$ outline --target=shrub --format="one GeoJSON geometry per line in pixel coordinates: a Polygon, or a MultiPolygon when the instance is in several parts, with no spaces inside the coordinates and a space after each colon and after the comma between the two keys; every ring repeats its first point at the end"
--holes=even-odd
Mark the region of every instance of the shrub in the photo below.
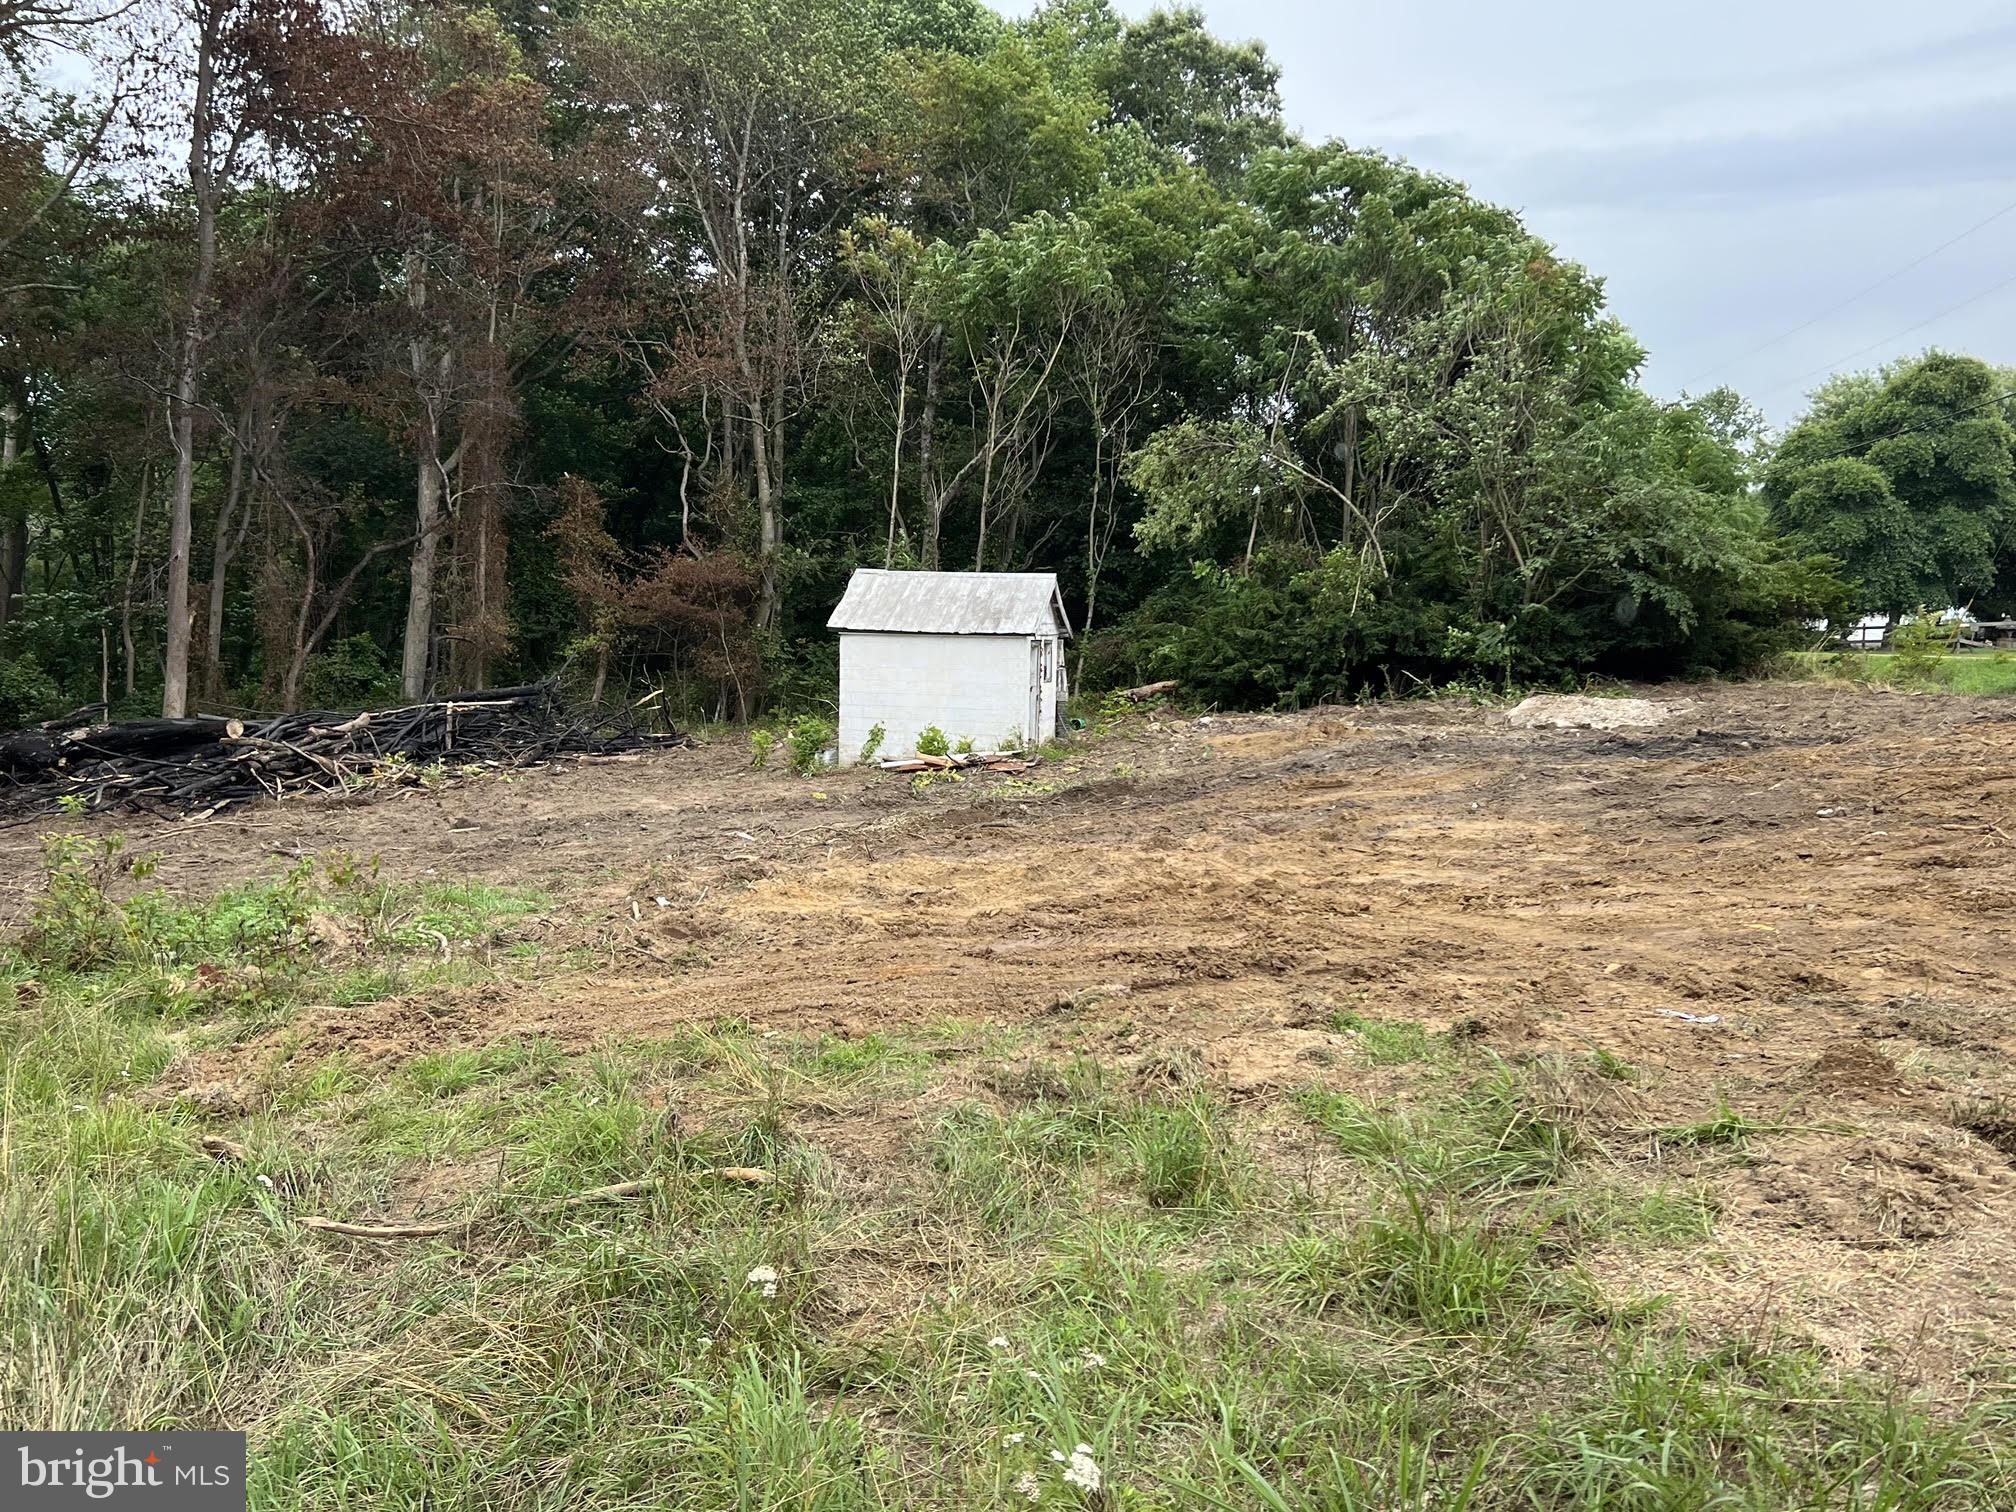
{"type": "Polygon", "coordinates": [[[305,702],[311,707],[336,708],[368,706],[397,697],[398,680],[388,667],[384,653],[370,634],[357,634],[334,642],[308,659],[303,675],[302,689],[305,702]]]}
{"type": "Polygon", "coordinates": [[[129,956],[136,947],[136,928],[126,909],[110,895],[113,880],[124,872],[143,878],[153,873],[154,856],[124,856],[124,835],[113,835],[94,840],[78,835],[54,834],[43,837],[46,887],[34,903],[29,929],[23,943],[28,959],[46,967],[67,971],[87,971],[129,956]]]}
{"type": "Polygon", "coordinates": [[[919,731],[914,748],[921,755],[944,757],[950,755],[950,744],[943,730],[934,724],[919,731]]]}
{"type": "Polygon", "coordinates": [[[61,713],[62,693],[55,682],[32,654],[0,659],[0,729],[14,729],[61,713]]]}
{"type": "Polygon", "coordinates": [[[766,767],[776,743],[775,732],[767,728],[759,728],[751,731],[750,736],[751,758],[751,769],[760,770],[766,767]]]}
{"type": "Polygon", "coordinates": [[[1911,686],[1930,686],[1940,681],[1948,657],[1956,648],[1960,631],[1959,623],[1945,621],[1938,614],[1921,609],[1894,630],[1891,639],[1892,659],[1890,671],[1894,681],[1911,686]]]}
{"type": "Polygon", "coordinates": [[[837,732],[832,722],[820,716],[807,714],[796,718],[786,731],[785,739],[791,765],[794,771],[802,775],[811,772],[820,762],[824,753],[835,741],[837,732]]]}

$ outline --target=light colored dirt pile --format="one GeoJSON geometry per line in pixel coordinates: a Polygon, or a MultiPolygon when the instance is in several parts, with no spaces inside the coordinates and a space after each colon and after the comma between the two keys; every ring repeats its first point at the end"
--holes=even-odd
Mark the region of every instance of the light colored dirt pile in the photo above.
{"type": "MultiPolygon", "coordinates": [[[[1656,1130],[1733,1113],[1757,1125],[1746,1157],[1706,1165],[1720,1222],[1700,1249],[1599,1256],[1597,1279],[1617,1293],[1673,1291],[1712,1324],[1801,1332],[1849,1362],[1883,1361],[1949,1386],[2016,1331],[2016,1137],[1996,1144],[2016,1077],[2016,705],[1804,685],[1688,689],[1686,716],[1645,729],[1524,728],[1454,702],[1162,722],[1022,777],[912,787],[881,775],[752,773],[729,748],[534,775],[364,806],[282,805],[218,824],[144,828],[133,843],[162,850],[169,884],[206,888],[308,849],[377,854],[394,873],[538,883],[559,900],[535,934],[595,964],[513,985],[311,1016],[288,1033],[369,1058],[535,1031],[575,1044],[735,1016],[761,1029],[851,1035],[959,1020],[1009,1022],[1126,1065],[1193,1064],[1248,1107],[1320,1078],[1384,1096],[1396,1073],[1357,1062],[1336,1016],[1415,1020],[1511,1058],[1605,1052],[1634,1066],[1640,1175],[1656,1130]]],[[[0,860],[17,911],[34,878],[24,836],[0,860]]],[[[1699,1163],[1661,1155],[1680,1180],[1699,1163]]]]}
{"type": "Polygon", "coordinates": [[[1533,695],[1507,712],[1506,721],[1515,728],[1532,729],[1542,728],[1612,730],[1647,728],[1665,723],[1681,707],[1671,702],[1629,697],[1595,697],[1560,695],[1533,695]]]}

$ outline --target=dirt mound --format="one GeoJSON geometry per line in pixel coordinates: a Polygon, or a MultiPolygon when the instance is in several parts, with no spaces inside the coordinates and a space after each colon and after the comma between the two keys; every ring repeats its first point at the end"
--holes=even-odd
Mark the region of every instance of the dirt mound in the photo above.
{"type": "Polygon", "coordinates": [[[1889,1058],[1864,1042],[1845,1041],[1830,1046],[1807,1067],[1806,1079],[1815,1090],[1835,1095],[1872,1097],[1896,1092],[1902,1085],[1897,1066],[1889,1058]]]}
{"type": "Polygon", "coordinates": [[[2016,1162],[2016,1106],[1997,1100],[1963,1110],[1955,1120],[1956,1126],[1980,1139],[2016,1162]]]}
{"type": "Polygon", "coordinates": [[[1653,727],[1664,723],[1683,707],[1681,703],[1635,698],[1602,698],[1562,695],[1537,695],[1529,697],[1506,713],[1506,723],[1517,729],[1546,728],[1612,730],[1653,727]]]}

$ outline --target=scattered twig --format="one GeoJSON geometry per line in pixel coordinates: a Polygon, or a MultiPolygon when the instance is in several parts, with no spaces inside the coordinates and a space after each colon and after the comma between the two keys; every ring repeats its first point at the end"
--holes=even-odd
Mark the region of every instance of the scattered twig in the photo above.
{"type": "MultiPolygon", "coordinates": [[[[475,1215],[455,1220],[376,1224],[340,1221],[311,1215],[297,1219],[302,1228],[350,1237],[386,1241],[436,1237],[459,1230],[466,1230],[488,1215],[475,1215]]],[[[603,1201],[622,1200],[643,1196],[661,1184],[661,1178],[640,1178],[582,1191],[556,1200],[535,1211],[562,1211],[603,1201]]],[[[756,1186],[767,1185],[775,1180],[774,1173],[761,1168],[730,1166],[704,1169],[695,1174],[756,1186]]],[[[207,1152],[212,1143],[229,1147],[230,1142],[207,1136],[201,1142],[207,1152]]],[[[241,1159],[243,1150],[231,1145],[241,1159]]]]}

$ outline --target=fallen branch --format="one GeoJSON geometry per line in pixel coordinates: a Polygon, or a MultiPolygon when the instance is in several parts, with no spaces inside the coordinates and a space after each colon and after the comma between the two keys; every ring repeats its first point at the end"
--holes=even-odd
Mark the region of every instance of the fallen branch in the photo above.
{"type": "Polygon", "coordinates": [[[399,1240],[437,1236],[467,1227],[474,1222],[473,1218],[441,1222],[395,1225],[377,1225],[353,1223],[312,1216],[303,1216],[297,1220],[302,1227],[312,1230],[374,1240],[399,1240]]]}
{"type": "MultiPolygon", "coordinates": [[[[470,1227],[492,1213],[453,1220],[387,1224],[354,1223],[313,1216],[299,1217],[298,1222],[305,1229],[373,1240],[400,1240],[435,1237],[470,1227]]],[[[661,1184],[661,1178],[642,1178],[590,1189],[564,1197],[533,1211],[561,1211],[602,1201],[629,1199],[644,1195],[661,1184]]],[[[775,1180],[774,1173],[761,1168],[733,1166],[703,1169],[695,1174],[753,1185],[766,1185],[775,1180]]],[[[211,1144],[227,1146],[231,1143],[207,1135],[201,1145],[212,1154],[211,1144]]],[[[242,1148],[229,1146],[242,1157],[242,1148]]]]}
{"type": "Polygon", "coordinates": [[[1173,691],[1180,686],[1180,680],[1168,679],[1123,690],[1122,697],[1130,701],[1138,703],[1173,691]]]}

